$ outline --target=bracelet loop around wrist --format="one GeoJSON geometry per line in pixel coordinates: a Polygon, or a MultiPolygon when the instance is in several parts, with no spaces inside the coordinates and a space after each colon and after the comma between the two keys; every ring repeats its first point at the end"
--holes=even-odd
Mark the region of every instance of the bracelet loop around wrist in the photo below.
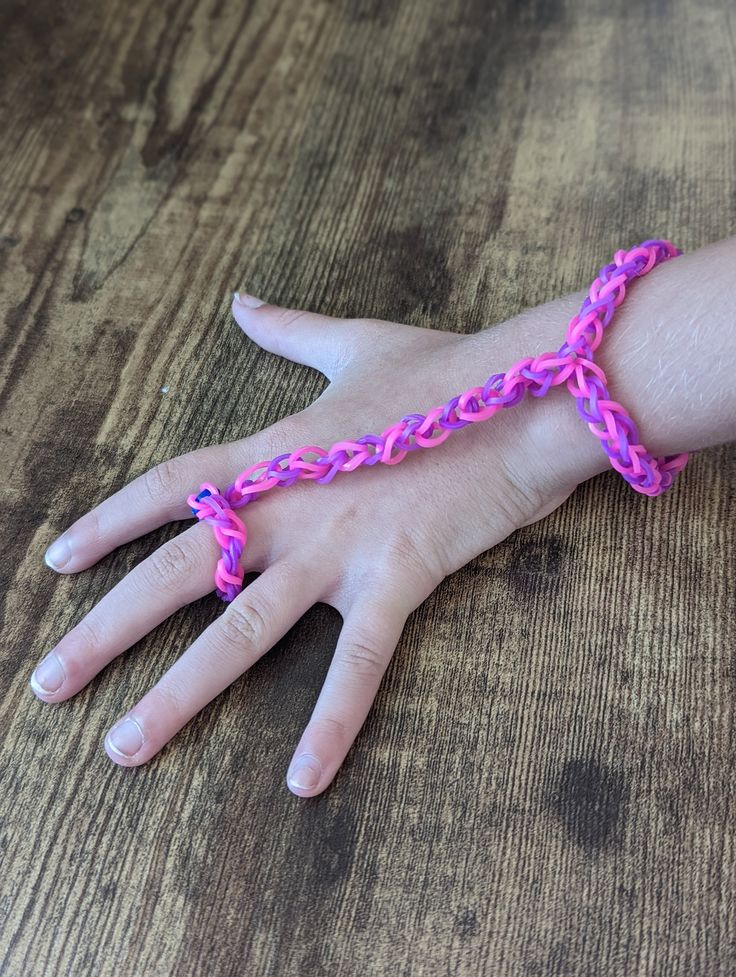
{"type": "Polygon", "coordinates": [[[573,374],[567,380],[568,390],[576,399],[579,414],[600,442],[613,468],[623,476],[633,489],[643,494],[657,495],[669,488],[676,474],[685,467],[689,457],[687,453],[654,458],[640,442],[636,424],[624,407],[609,396],[605,374],[593,361],[593,355],[612,319],[616,309],[624,299],[628,285],[636,278],[647,274],[657,265],[683,253],[667,240],[656,239],[646,241],[628,251],[620,250],[615,253],[613,262],[603,266],[592,285],[579,313],[570,320],[561,352],[582,351],[584,355],[577,357],[573,374]]]}

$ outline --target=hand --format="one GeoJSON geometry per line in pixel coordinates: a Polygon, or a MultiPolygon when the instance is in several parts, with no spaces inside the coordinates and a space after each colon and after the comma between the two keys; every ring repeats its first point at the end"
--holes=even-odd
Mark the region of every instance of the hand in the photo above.
{"type": "MultiPolygon", "coordinates": [[[[246,572],[260,572],[104,739],[109,758],[125,767],[146,763],[201,709],[266,653],[316,601],[336,607],[344,622],[326,680],[290,764],[286,783],[295,794],[312,797],[330,784],[364,722],[409,614],[450,574],[515,531],[549,513],[568,496],[578,482],[555,473],[530,419],[540,407],[529,399],[489,419],[452,432],[440,446],[413,451],[396,465],[362,466],[322,486],[304,481],[265,493],[240,511],[249,531],[242,563],[246,572]],[[316,540],[329,558],[315,559],[316,540]]],[[[87,568],[118,546],[173,520],[192,518],[185,497],[206,480],[224,487],[247,466],[311,443],[328,449],[335,441],[381,431],[411,411],[425,413],[519,359],[509,354],[509,332],[495,326],[483,360],[474,337],[372,320],[343,320],[261,304],[247,296],[232,303],[235,319],[250,338],[265,349],[321,371],[332,382],[311,406],[244,440],[197,450],[154,467],[75,522],[47,551],[47,564],[64,574],[87,568]]],[[[213,590],[213,571],[220,552],[209,525],[197,522],[136,566],[51,651],[30,680],[35,694],[48,703],[66,700],[85,686],[102,668],[185,604],[213,590]]]]}

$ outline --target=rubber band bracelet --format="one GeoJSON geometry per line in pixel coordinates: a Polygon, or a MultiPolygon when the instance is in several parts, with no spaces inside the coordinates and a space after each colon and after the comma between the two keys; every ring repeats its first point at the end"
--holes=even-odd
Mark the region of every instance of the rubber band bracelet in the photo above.
{"type": "Polygon", "coordinates": [[[328,451],[314,444],[254,464],[238,475],[222,494],[214,484],[203,482],[198,494],[186,498],[194,516],[211,524],[222,552],[215,571],[215,585],[218,596],[229,603],[241,592],[244,573],[239,561],[247,541],[247,527],[234,511],[252,502],[260,494],[277,486],[285,487],[303,479],[328,484],[338,472],[352,471],[361,465],[398,464],[410,451],[439,446],[453,430],[487,419],[500,410],[516,406],[530,390],[533,397],[544,397],[551,387],[565,384],[577,403],[578,412],[609,457],[610,463],[638,493],[654,496],[666,490],[688,461],[687,453],[654,458],[640,442],[636,424],[621,404],[610,399],[604,372],[592,357],[633,279],[646,275],[658,264],[683,253],[667,240],[648,240],[628,251],[617,251],[612,262],[602,267],[579,311],[568,323],[565,341],[559,350],[520,360],[502,374],[491,375],[482,387],[472,387],[425,414],[410,413],[378,435],[366,434],[356,439],[335,442],[328,451]]]}

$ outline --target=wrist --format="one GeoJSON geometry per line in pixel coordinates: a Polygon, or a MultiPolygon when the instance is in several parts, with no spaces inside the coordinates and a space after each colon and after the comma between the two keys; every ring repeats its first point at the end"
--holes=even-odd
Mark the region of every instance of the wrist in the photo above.
{"type": "MultiPolygon", "coordinates": [[[[569,493],[580,483],[610,468],[606,454],[579,414],[575,400],[563,385],[550,389],[543,398],[536,398],[528,394],[523,401],[508,411],[522,413],[527,450],[532,452],[538,479],[542,480],[542,488],[553,493],[569,493]]],[[[487,374],[504,372],[523,358],[557,350],[564,343],[567,323],[579,309],[587,292],[581,291],[528,310],[502,323],[466,337],[468,348],[465,354],[469,361],[486,364],[487,374]]]]}
{"type": "MultiPolygon", "coordinates": [[[[736,270],[736,236],[664,262],[652,274],[629,283],[627,293],[595,352],[595,362],[605,373],[610,398],[623,406],[635,424],[638,440],[656,459],[690,452],[736,439],[736,388],[728,375],[736,353],[736,331],[730,298],[736,270]]],[[[564,386],[551,388],[535,411],[528,411],[525,418],[534,450],[551,479],[573,485],[611,467],[602,443],[578,413],[575,399],[564,386]]],[[[494,372],[503,372],[520,359],[558,350],[563,343],[569,321],[579,311],[588,289],[529,310],[501,325],[469,337],[476,357],[493,364],[494,372]]],[[[517,409],[527,408],[528,395],[517,409]]]]}

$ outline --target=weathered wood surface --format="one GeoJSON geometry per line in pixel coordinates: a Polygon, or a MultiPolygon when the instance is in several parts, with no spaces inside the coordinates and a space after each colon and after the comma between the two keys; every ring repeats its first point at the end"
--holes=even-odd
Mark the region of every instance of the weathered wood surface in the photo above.
{"type": "Polygon", "coordinates": [[[79,4],[4,0],[0,6],[0,298],[2,309],[3,618],[1,787],[0,970],[5,977],[267,977],[332,974],[680,977],[736,971],[734,805],[734,450],[724,446],[697,454],[673,490],[651,505],[611,472],[584,484],[553,516],[518,532],[450,578],[411,616],[366,726],[330,789],[308,802],[289,794],[283,775],[319,690],[342,620],[332,607],[317,604],[262,661],[196,718],[151,762],[135,770],[116,767],[101,748],[107,726],[148,689],[222,607],[213,597],[181,611],[65,704],[37,702],[27,685],[32,665],[128,569],[178,526],[126,546],[80,576],[59,579],[41,564],[45,545],[74,518],[152,464],[197,445],[234,439],[306,406],[324,388],[323,376],[246,343],[229,321],[229,292],[240,285],[281,304],[471,332],[586,284],[594,267],[620,245],[663,234],[688,251],[733,233],[736,225],[736,13],[731,2],[368,0],[361,2],[80,0],[79,4]]]}

